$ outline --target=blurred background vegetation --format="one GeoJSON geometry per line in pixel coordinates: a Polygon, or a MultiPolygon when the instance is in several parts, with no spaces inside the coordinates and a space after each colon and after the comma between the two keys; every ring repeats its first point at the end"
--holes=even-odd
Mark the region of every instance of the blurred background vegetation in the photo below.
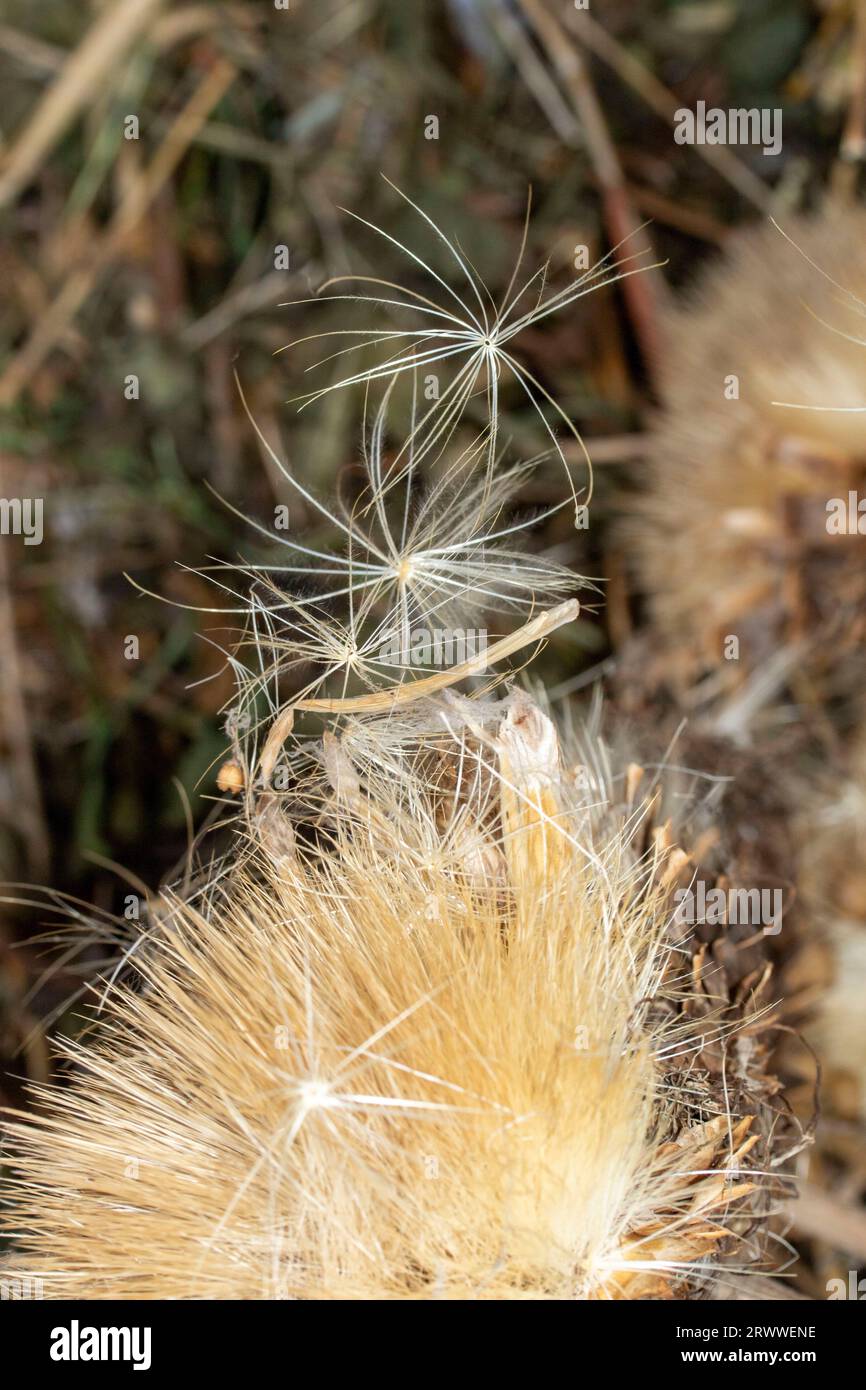
{"type": "MultiPolygon", "coordinates": [[[[505,289],[520,240],[529,186],[534,192],[527,265],[548,261],[553,284],[568,282],[577,245],[600,257],[627,235],[666,267],[580,301],[522,338],[524,359],[587,438],[597,469],[599,527],[577,535],[566,512],[548,524],[545,542],[565,561],[608,580],[606,600],[546,652],[547,677],[565,689],[604,659],[617,624],[630,622],[621,561],[608,548],[604,519],[613,484],[641,463],[642,432],[653,408],[654,354],[665,296],[722,246],[731,228],[776,208],[806,206],[857,175],[865,62],[862,8],[851,0],[595,0],[586,12],[566,0],[289,0],[244,0],[235,4],[100,0],[34,5],[31,0],[0,0],[0,272],[0,468],[3,496],[45,498],[45,543],[0,538],[0,880],[38,883],[115,913],[129,889],[112,862],[153,886],[183,863],[190,831],[212,808],[231,680],[216,645],[231,640],[223,620],[193,610],[214,605],[213,590],[195,570],[211,558],[266,560],[267,542],[218,499],[270,527],[276,502],[290,502],[292,532],[317,526],[261,449],[238,400],[237,370],[260,428],[304,485],[332,497],[359,454],[362,400],[338,391],[299,415],[293,403],[317,350],[307,344],[273,355],[291,340],[344,323],[327,304],[286,306],[348,269],[424,287],[395,249],[340,213],[345,206],[415,246],[419,222],[382,174],[422,206],[468,254],[496,295],[505,289]],[[671,111],[702,99],[713,105],[782,107],[783,153],[769,160],[755,146],[718,154],[673,144],[671,111]],[[139,660],[126,659],[127,637],[138,637],[139,660]],[[127,578],[177,605],[142,595],[127,578]]],[[[20,1101],[20,1077],[47,1075],[46,1021],[76,1029],[67,969],[42,980],[38,960],[11,945],[42,928],[45,912],[0,906],[0,1101],[20,1101]]],[[[505,396],[505,432],[517,453],[544,445],[525,399],[505,396]]],[[[564,479],[552,462],[526,488],[525,507],[559,501],[564,479]]],[[[454,269],[427,238],[422,249],[450,276],[454,269]]]]}

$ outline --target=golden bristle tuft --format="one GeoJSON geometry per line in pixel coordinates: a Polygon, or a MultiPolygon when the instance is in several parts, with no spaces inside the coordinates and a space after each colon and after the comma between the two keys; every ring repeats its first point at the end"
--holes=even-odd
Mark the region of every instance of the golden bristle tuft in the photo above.
{"type": "Polygon", "coordinates": [[[112,987],[101,1041],[65,1049],[76,1071],[67,1088],[43,1093],[44,1111],[14,1128],[14,1195],[5,1221],[16,1237],[15,1265],[43,1280],[47,1298],[601,1299],[687,1297],[760,1259],[747,1235],[771,1203],[767,1146],[775,1126],[762,1082],[759,990],[746,990],[735,1012],[723,989],[701,986],[701,952],[672,922],[671,888],[690,867],[645,806],[633,805],[638,770],[623,767],[624,805],[589,763],[562,757],[554,724],[526,695],[499,705],[454,700],[429,707],[439,729],[419,755],[393,743],[360,771],[340,739],[323,751],[315,824],[289,826],[286,802],[269,793],[247,861],[201,905],[166,899],[160,930],[139,954],[140,988],[112,987]]]}

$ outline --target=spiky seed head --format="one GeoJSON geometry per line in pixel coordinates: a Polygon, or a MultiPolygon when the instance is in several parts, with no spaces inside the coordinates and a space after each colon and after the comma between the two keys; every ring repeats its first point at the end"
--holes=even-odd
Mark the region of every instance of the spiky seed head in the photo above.
{"type": "Polygon", "coordinates": [[[262,846],[201,904],[166,902],[162,927],[138,956],[141,986],[110,989],[103,1041],[65,1048],[76,1074],[13,1134],[15,1177],[6,1221],[17,1241],[16,1266],[42,1278],[48,1298],[656,1298],[698,1289],[755,1258],[736,1238],[765,1206],[754,1051],[726,1044],[725,1087],[714,1086],[699,1063],[709,1035],[724,1040],[729,1023],[720,1000],[715,1018],[690,1017],[692,947],[671,926],[669,857],[639,807],[621,807],[613,787],[580,791],[549,715],[522,695],[504,706],[477,704],[470,729],[454,705],[434,707],[423,754],[386,747],[390,773],[352,768],[345,747],[324,749],[318,838],[278,828],[283,811],[267,793],[262,846]]]}
{"type": "Polygon", "coordinates": [[[622,534],[640,587],[649,597],[652,617],[673,681],[688,688],[708,670],[728,689],[768,666],[781,649],[791,648],[825,698],[851,691],[864,675],[858,656],[866,636],[866,528],[837,536],[828,529],[828,502],[866,494],[866,279],[862,267],[866,211],[830,205],[818,217],[786,219],[783,231],[770,224],[741,233],[668,318],[665,349],[663,409],[652,431],[650,463],[641,471],[641,492],[622,534]]]}

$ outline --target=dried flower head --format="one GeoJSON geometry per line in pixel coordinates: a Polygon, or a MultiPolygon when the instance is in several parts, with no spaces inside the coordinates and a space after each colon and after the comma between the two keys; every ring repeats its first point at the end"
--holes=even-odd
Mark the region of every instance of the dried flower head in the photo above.
{"type": "Polygon", "coordinates": [[[795,679],[799,698],[827,700],[851,692],[863,672],[858,656],[866,636],[866,516],[856,511],[856,498],[866,498],[866,330],[862,257],[866,211],[830,205],[816,219],[792,219],[785,227],[792,247],[772,225],[742,232],[669,319],[664,379],[664,408],[652,435],[652,456],[625,536],[670,667],[684,688],[708,671],[727,688],[769,668],[788,649],[809,680],[795,679]]]}
{"type": "Polygon", "coordinates": [[[757,989],[737,1008],[717,985],[701,1012],[693,944],[672,924],[670,891],[687,864],[655,829],[648,806],[620,799],[639,779],[601,790],[561,755],[555,727],[542,709],[521,695],[501,706],[430,705],[430,737],[385,768],[359,769],[343,744],[324,746],[318,836],[282,830],[279,856],[267,852],[284,813],[269,800],[267,832],[246,862],[201,905],[166,902],[163,929],[139,958],[142,988],[113,987],[101,1042],[65,1048],[76,1069],[68,1088],[44,1094],[44,1111],[14,1131],[14,1197],[7,1221],[17,1240],[15,1263],[43,1279],[48,1298],[654,1298],[699,1291],[761,1260],[749,1225],[773,1203],[767,1162],[774,1123],[762,1075],[761,1011],[757,989]],[[721,1078],[706,1069],[718,1049],[721,1078]]]}

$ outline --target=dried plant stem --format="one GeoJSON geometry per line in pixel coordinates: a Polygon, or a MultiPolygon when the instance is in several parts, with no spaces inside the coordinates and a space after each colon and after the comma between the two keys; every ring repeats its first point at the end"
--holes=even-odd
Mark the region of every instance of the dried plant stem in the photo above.
{"type": "MultiPolygon", "coordinates": [[[[157,16],[147,36],[148,45],[156,52],[164,52],[216,28],[235,37],[246,34],[262,22],[263,16],[254,14],[249,6],[226,4],[193,4],[157,16]]],[[[34,72],[57,75],[72,61],[67,49],[5,24],[0,24],[0,51],[34,72]]],[[[82,52],[80,46],[75,57],[82,52]]]]}
{"type": "MultiPolygon", "coordinates": [[[[652,244],[634,209],[616,150],[581,53],[569,40],[557,18],[547,9],[542,0],[521,0],[521,4],[562,81],[579,121],[602,193],[608,231],[614,246],[628,240],[640,255],[647,253],[654,259],[652,244]]],[[[660,360],[658,313],[666,289],[660,277],[643,275],[624,283],[623,290],[644,357],[650,366],[660,360]]]]}
{"type": "Polygon", "coordinates": [[[854,71],[854,78],[845,126],[839,149],[839,155],[832,172],[832,185],[834,192],[850,201],[855,197],[859,169],[866,155],[866,0],[855,0],[854,31],[851,60],[854,71]]]}
{"type": "Polygon", "coordinates": [[[46,156],[81,110],[92,100],[92,95],[113,71],[161,4],[163,0],[117,0],[103,11],[77,49],[70,55],[57,79],[48,90],[8,153],[0,179],[0,207],[7,205],[21,192],[46,156]]]}
{"type": "Polygon", "coordinates": [[[577,617],[580,607],[578,599],[570,599],[539,615],[477,655],[444,671],[382,691],[355,697],[308,699],[297,701],[293,707],[304,711],[340,714],[383,711],[436,693],[462,679],[476,674],[546,636],[577,617]]]}
{"type": "MultiPolygon", "coordinates": [[[[672,121],[683,103],[641,63],[636,59],[587,11],[564,7],[564,21],[568,29],[642,98],[664,122],[672,121]]],[[[769,212],[773,202],[771,193],[763,183],[728,147],[717,145],[695,145],[695,152],[716,170],[720,176],[744,198],[763,214],[769,212]]]]}
{"type": "Polygon", "coordinates": [[[287,706],[274,721],[263,750],[260,765],[263,781],[268,782],[284,739],[292,732],[295,711],[336,714],[385,712],[440,692],[462,679],[478,674],[535,642],[542,640],[560,627],[576,618],[580,610],[579,600],[570,599],[535,617],[479,654],[442,672],[376,692],[353,697],[300,699],[287,706]]]}
{"type": "MultiPolygon", "coordinates": [[[[44,879],[49,865],[49,842],[26,702],[22,687],[22,676],[11,588],[11,577],[7,538],[0,541],[0,696],[2,700],[3,722],[10,747],[11,761],[17,797],[17,816],[26,845],[29,869],[36,879],[44,879]]],[[[0,485],[4,477],[0,466],[0,485]]]]}
{"type": "MultiPolygon", "coordinates": [[[[242,319],[264,309],[270,309],[279,296],[286,291],[287,283],[294,284],[298,277],[287,280],[286,272],[274,270],[228,293],[205,314],[184,328],[180,335],[181,342],[193,352],[202,349],[242,319]]],[[[315,280],[321,273],[316,265],[304,265],[304,277],[315,280]]]]}
{"type": "Polygon", "coordinates": [[[46,42],[32,35],[5,24],[0,24],[0,51],[25,66],[36,72],[56,73],[62,69],[67,53],[60,47],[46,42]]]}
{"type": "Polygon", "coordinates": [[[141,219],[172,174],[203,123],[234,80],[236,68],[220,58],[204,77],[176,119],[150,163],[132,185],[117,210],[105,234],[97,244],[87,265],[73,272],[18,354],[0,378],[0,405],[11,405],[68,327],[98,281],[107,264],[119,253],[126,237],[141,219]]]}
{"type": "Polygon", "coordinates": [[[161,16],[154,25],[150,38],[155,49],[164,51],[216,28],[237,39],[238,35],[245,35],[264,20],[264,15],[255,13],[249,5],[219,4],[191,4],[161,16]]]}
{"type": "Polygon", "coordinates": [[[579,147],[583,141],[580,127],[517,17],[504,6],[494,5],[491,11],[491,20],[504,47],[511,57],[524,82],[560,139],[570,147],[579,147]]]}

